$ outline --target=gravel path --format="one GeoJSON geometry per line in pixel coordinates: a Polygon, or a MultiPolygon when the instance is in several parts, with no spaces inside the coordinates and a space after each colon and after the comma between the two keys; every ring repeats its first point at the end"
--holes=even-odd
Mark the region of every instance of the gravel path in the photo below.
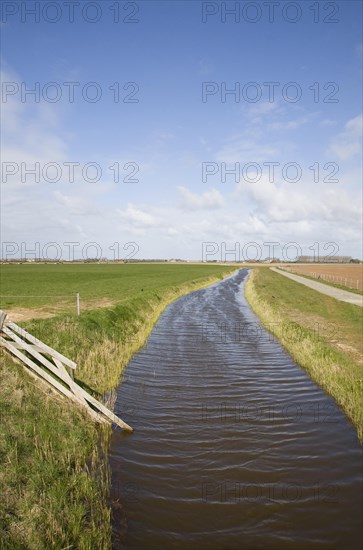
{"type": "Polygon", "coordinates": [[[363,307],[363,296],[354,293],[330,286],[326,284],[311,280],[304,277],[283,271],[276,268],[270,268],[275,272],[287,277],[317,291],[332,297],[338,300],[353,304],[358,306],[363,307]]]}

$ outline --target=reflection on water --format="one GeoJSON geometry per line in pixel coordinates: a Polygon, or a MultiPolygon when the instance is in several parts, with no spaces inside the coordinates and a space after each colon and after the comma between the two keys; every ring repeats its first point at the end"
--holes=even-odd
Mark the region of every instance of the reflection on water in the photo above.
{"type": "Polygon", "coordinates": [[[112,474],[114,548],[136,550],[219,550],[261,548],[273,549],[334,548],[360,549],[362,500],[361,449],[354,430],[335,403],[320,390],[260,324],[244,299],[243,286],[247,271],[242,269],[238,274],[213,286],[182,297],[168,307],[161,316],[146,345],[130,362],[118,391],[116,412],[136,429],[133,435],[114,431],[109,457],[112,474]]]}

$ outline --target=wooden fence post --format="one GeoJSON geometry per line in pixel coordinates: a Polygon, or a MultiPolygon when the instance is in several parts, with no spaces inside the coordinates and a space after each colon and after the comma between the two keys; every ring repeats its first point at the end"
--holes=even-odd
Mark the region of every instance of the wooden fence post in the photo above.
{"type": "Polygon", "coordinates": [[[0,316],[0,332],[2,328],[6,318],[7,314],[5,312],[1,311],[0,316]]]}
{"type": "Polygon", "coordinates": [[[73,371],[78,365],[55,350],[51,348],[11,321],[5,321],[6,314],[0,309],[0,320],[2,324],[0,332],[0,347],[3,347],[14,356],[21,361],[22,366],[33,376],[47,382],[51,389],[63,395],[84,408],[91,417],[98,422],[110,421],[129,432],[133,431],[132,427],[127,424],[118,417],[101,402],[95,398],[74,381],[73,371]],[[72,374],[65,368],[69,367],[72,374]]]}

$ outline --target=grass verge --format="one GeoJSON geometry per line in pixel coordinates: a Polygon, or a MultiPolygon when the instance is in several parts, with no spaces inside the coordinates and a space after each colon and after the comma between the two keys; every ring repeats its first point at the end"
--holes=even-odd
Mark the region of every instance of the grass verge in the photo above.
{"type": "Polygon", "coordinates": [[[314,381],[333,397],[356,428],[359,439],[363,442],[363,406],[362,393],[363,383],[362,360],[362,310],[357,306],[345,303],[319,293],[268,269],[254,269],[245,285],[246,298],[256,314],[260,317],[263,323],[279,340],[298,364],[306,370],[314,381]]]}
{"type": "Polygon", "coordinates": [[[363,290],[357,289],[336,283],[331,282],[321,278],[313,277],[307,274],[299,272],[300,271],[290,271],[282,269],[278,266],[276,266],[277,268],[287,272],[290,273],[321,283],[325,284],[329,286],[350,292],[354,294],[363,295],[363,290]]]}
{"type": "MultiPolygon", "coordinates": [[[[105,456],[112,428],[95,426],[82,412],[65,400],[50,393],[49,388],[31,378],[4,352],[0,352],[0,411],[1,415],[0,454],[1,465],[0,474],[0,537],[2,550],[26,549],[33,550],[75,548],[85,550],[106,550],[111,548],[111,539],[109,491],[109,472],[105,456]]],[[[37,337],[77,362],[76,381],[97,396],[110,392],[118,384],[122,371],[131,357],[145,342],[155,322],[165,307],[181,295],[216,282],[232,271],[230,267],[217,267],[203,271],[202,265],[198,271],[185,272],[177,287],[172,281],[159,280],[148,286],[146,276],[137,283],[137,292],[130,289],[127,298],[113,307],[85,311],[80,317],[65,314],[50,318],[29,321],[21,325],[37,337]]],[[[132,425],[132,418],[124,419],[132,425]]]]}

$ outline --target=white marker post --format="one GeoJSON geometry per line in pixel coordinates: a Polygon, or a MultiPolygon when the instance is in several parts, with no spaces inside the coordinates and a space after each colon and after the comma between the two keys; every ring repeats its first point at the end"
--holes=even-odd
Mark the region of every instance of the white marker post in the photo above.
{"type": "Polygon", "coordinates": [[[78,293],[76,294],[77,304],[77,314],[79,317],[80,313],[80,294],[78,293]]]}

